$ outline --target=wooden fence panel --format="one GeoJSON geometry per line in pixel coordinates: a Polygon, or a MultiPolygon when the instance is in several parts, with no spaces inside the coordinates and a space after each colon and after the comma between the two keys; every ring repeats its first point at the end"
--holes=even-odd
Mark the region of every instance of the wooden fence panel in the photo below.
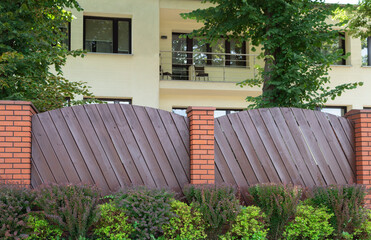
{"type": "Polygon", "coordinates": [[[216,178],[217,183],[237,184],[242,189],[257,183],[278,182],[303,185],[307,187],[334,184],[348,184],[355,183],[355,163],[354,144],[352,138],[354,134],[352,123],[347,119],[320,112],[293,108],[273,108],[269,109],[249,110],[220,117],[215,119],[216,158],[216,167],[219,171],[220,177],[216,178]]]}
{"type": "Polygon", "coordinates": [[[164,187],[178,191],[189,182],[189,146],[188,119],[179,115],[156,109],[129,105],[106,104],[69,107],[34,115],[32,121],[32,186],[36,187],[41,184],[50,182],[63,183],[72,183],[83,182],[89,184],[95,184],[106,192],[115,191],[122,187],[140,185],[164,187]]]}

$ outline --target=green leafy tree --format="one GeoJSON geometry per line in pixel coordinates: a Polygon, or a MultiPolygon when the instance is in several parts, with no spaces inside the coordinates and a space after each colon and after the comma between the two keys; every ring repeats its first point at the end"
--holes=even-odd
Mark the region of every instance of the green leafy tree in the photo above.
{"type": "Polygon", "coordinates": [[[69,51],[64,43],[67,35],[62,28],[72,20],[72,13],[63,9],[68,8],[82,10],[76,0],[0,0],[0,99],[7,100],[23,100],[32,101],[39,111],[44,111],[62,107],[66,104],[66,97],[70,98],[71,105],[83,103],[74,99],[76,95],[92,96],[87,86],[82,82],[73,82],[69,81],[62,76],[62,68],[66,62],[67,56],[81,56],[84,52],[80,50],[69,51]]]}
{"type": "Polygon", "coordinates": [[[296,107],[313,109],[319,106],[323,106],[329,98],[333,99],[342,94],[345,90],[355,88],[363,83],[350,83],[339,85],[332,89],[328,87],[330,80],[328,73],[330,65],[346,57],[340,49],[336,51],[320,51],[326,46],[332,45],[338,40],[339,30],[333,29],[333,25],[326,23],[326,19],[333,13],[334,7],[325,4],[323,0],[203,0],[203,2],[210,2],[214,6],[203,9],[198,9],[181,16],[205,23],[203,27],[192,32],[190,37],[200,37],[213,44],[222,36],[226,36],[230,39],[237,39],[241,41],[251,41],[253,52],[257,46],[261,46],[262,52],[259,57],[264,60],[265,68],[260,68],[259,75],[254,79],[248,79],[238,84],[242,86],[262,86],[262,95],[255,97],[249,96],[245,99],[251,103],[250,108],[271,107],[296,107]]]}

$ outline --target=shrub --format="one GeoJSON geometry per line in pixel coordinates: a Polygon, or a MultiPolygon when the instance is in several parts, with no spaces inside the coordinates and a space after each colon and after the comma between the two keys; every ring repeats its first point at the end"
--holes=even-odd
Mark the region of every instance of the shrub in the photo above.
{"type": "Polygon", "coordinates": [[[0,185],[0,236],[4,237],[1,239],[23,239],[27,237],[27,223],[26,225],[27,218],[27,214],[33,207],[33,203],[35,198],[35,194],[29,189],[14,185],[0,185]]]}
{"type": "Polygon", "coordinates": [[[335,235],[340,238],[347,233],[352,234],[356,229],[360,228],[361,224],[367,219],[367,215],[362,207],[365,194],[365,187],[358,185],[344,185],[340,186],[334,186],[318,187],[314,188],[308,202],[314,206],[318,207],[323,206],[327,208],[329,212],[333,214],[333,216],[330,220],[331,225],[335,230],[335,235]]]}
{"type": "Polygon", "coordinates": [[[125,211],[130,220],[133,223],[135,231],[130,235],[134,239],[150,239],[162,235],[162,226],[169,223],[170,218],[174,216],[171,211],[171,203],[173,199],[173,194],[164,190],[156,189],[149,189],[145,187],[141,187],[135,188],[128,189],[116,195],[115,200],[117,206],[125,211]]]}
{"type": "Polygon", "coordinates": [[[221,240],[247,239],[266,239],[267,231],[265,223],[265,214],[261,212],[261,208],[254,206],[247,207],[243,207],[241,211],[238,215],[236,221],[226,235],[221,236],[221,240]]]}
{"type": "Polygon", "coordinates": [[[367,215],[365,216],[367,216],[365,221],[361,224],[359,228],[355,229],[353,235],[355,239],[371,239],[371,210],[368,209],[363,212],[367,215]]]}
{"type": "Polygon", "coordinates": [[[129,236],[134,230],[130,223],[128,223],[128,218],[125,214],[125,212],[119,209],[111,202],[100,205],[100,211],[101,215],[99,220],[97,224],[95,225],[94,230],[94,235],[100,239],[122,240],[123,239],[129,240],[129,236]]]}
{"type": "Polygon", "coordinates": [[[333,215],[326,212],[326,208],[315,208],[311,206],[305,205],[300,205],[297,209],[297,213],[295,219],[286,226],[284,234],[283,233],[284,238],[289,240],[300,239],[316,240],[325,239],[334,231],[329,222],[329,220],[333,215]]]}
{"type": "Polygon", "coordinates": [[[234,188],[229,186],[220,186],[206,185],[200,186],[190,185],[185,187],[183,191],[187,201],[191,203],[191,206],[199,210],[202,214],[204,221],[209,225],[206,229],[208,236],[212,238],[226,231],[235,220],[240,211],[241,205],[240,207],[239,202],[236,196],[236,192],[234,188]]]}
{"type": "Polygon", "coordinates": [[[178,201],[174,200],[171,204],[172,211],[175,215],[170,219],[169,224],[167,224],[162,227],[164,231],[164,239],[185,239],[189,240],[196,239],[194,240],[202,239],[206,238],[205,228],[205,224],[202,218],[202,214],[198,211],[189,206],[185,203],[178,201]]]}
{"type": "Polygon", "coordinates": [[[63,232],[61,229],[54,225],[49,224],[49,223],[45,218],[43,215],[35,214],[30,214],[27,220],[27,224],[31,229],[32,232],[27,239],[30,240],[42,239],[55,240],[60,239],[61,235],[62,236],[63,232]]]}
{"type": "Polygon", "coordinates": [[[296,209],[302,195],[302,189],[298,187],[290,185],[274,184],[264,184],[251,187],[248,190],[254,201],[256,205],[260,207],[267,217],[267,221],[269,225],[268,237],[271,239],[280,239],[282,235],[285,226],[290,219],[294,217],[296,213],[296,209]]]}
{"type": "Polygon", "coordinates": [[[98,220],[99,215],[99,211],[97,208],[99,197],[99,192],[95,187],[84,185],[43,185],[38,191],[37,203],[39,208],[43,211],[44,215],[52,224],[56,224],[61,229],[68,234],[70,238],[75,239],[85,237],[88,230],[92,225],[92,224],[98,220]]]}

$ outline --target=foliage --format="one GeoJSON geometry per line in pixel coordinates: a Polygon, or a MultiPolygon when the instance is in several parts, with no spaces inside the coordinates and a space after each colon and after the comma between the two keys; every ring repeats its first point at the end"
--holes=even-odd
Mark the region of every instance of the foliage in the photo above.
{"type": "Polygon", "coordinates": [[[334,215],[326,212],[326,209],[322,208],[315,208],[311,206],[307,205],[300,205],[297,209],[297,213],[295,217],[294,221],[288,223],[283,234],[284,238],[289,240],[300,239],[317,240],[326,239],[334,230],[329,223],[329,219],[334,215]]]}
{"type": "Polygon", "coordinates": [[[285,226],[291,218],[295,216],[296,212],[296,209],[302,195],[302,189],[296,186],[289,185],[271,184],[261,184],[249,188],[248,191],[252,197],[255,204],[260,207],[267,217],[267,221],[269,225],[269,230],[268,235],[270,239],[280,239],[284,230],[285,226]]]}
{"type": "Polygon", "coordinates": [[[43,185],[38,191],[36,202],[38,206],[42,211],[47,220],[51,223],[56,225],[65,232],[68,233],[69,237],[73,239],[77,239],[80,237],[85,237],[88,230],[92,225],[92,224],[98,220],[99,214],[98,206],[99,196],[99,191],[94,187],[83,185],[54,185],[43,185]]]}
{"type": "Polygon", "coordinates": [[[336,14],[335,19],[340,20],[345,26],[349,30],[349,34],[353,35],[355,37],[361,37],[366,38],[371,36],[371,0],[361,0],[358,5],[359,6],[348,5],[344,7],[339,7],[335,12],[336,14]]]}
{"type": "Polygon", "coordinates": [[[183,192],[188,202],[190,202],[192,207],[194,207],[199,210],[202,214],[204,221],[209,225],[206,229],[207,235],[210,237],[217,236],[230,227],[230,226],[236,219],[240,211],[239,201],[236,196],[236,191],[233,187],[225,186],[203,185],[189,185],[184,188],[183,192]]]}
{"type": "Polygon", "coordinates": [[[249,96],[245,99],[250,103],[249,108],[282,107],[295,107],[312,109],[323,106],[329,98],[334,99],[348,89],[353,89],[363,83],[350,83],[339,85],[332,89],[328,87],[330,80],[328,73],[331,65],[349,56],[340,50],[334,51],[319,51],[323,45],[334,45],[339,37],[340,30],[333,29],[333,25],[326,23],[326,19],[332,14],[334,7],[325,4],[323,0],[302,0],[298,1],[284,0],[263,0],[259,1],[247,0],[203,0],[214,5],[203,9],[199,9],[181,15],[185,18],[194,19],[205,24],[201,28],[192,32],[189,37],[197,37],[213,44],[223,36],[230,39],[236,39],[240,41],[250,41],[254,51],[256,47],[262,47],[262,52],[259,57],[265,62],[264,70],[260,67],[259,76],[253,79],[248,79],[240,83],[240,86],[262,86],[262,96],[249,96]]]}
{"type": "Polygon", "coordinates": [[[27,213],[31,211],[35,197],[35,195],[30,189],[21,187],[14,185],[0,185],[0,236],[4,237],[1,239],[22,239],[26,238],[27,226],[26,222],[27,220],[27,213]]]}
{"type": "Polygon", "coordinates": [[[361,223],[360,227],[355,229],[354,233],[352,234],[355,239],[371,239],[371,210],[367,209],[368,210],[364,209],[366,210],[364,211],[367,216],[365,221],[361,223]]]}
{"type": "Polygon", "coordinates": [[[99,220],[94,227],[94,235],[99,239],[124,240],[122,239],[130,240],[129,236],[134,230],[130,223],[128,222],[128,218],[122,210],[117,208],[111,201],[100,206],[100,211],[101,215],[99,220]]]}
{"type": "Polygon", "coordinates": [[[333,186],[319,187],[314,188],[312,192],[312,196],[308,199],[308,203],[314,206],[319,207],[326,207],[333,216],[330,220],[331,225],[335,230],[335,235],[339,237],[343,235],[343,233],[348,233],[350,234],[360,227],[367,217],[365,211],[362,207],[364,198],[366,193],[365,191],[365,187],[360,185],[341,185],[337,186],[333,186]]]}
{"type": "Polygon", "coordinates": [[[63,42],[66,38],[66,34],[61,27],[72,21],[73,16],[70,11],[63,10],[67,8],[81,10],[77,0],[45,0],[41,1],[37,0],[1,0],[0,6],[0,99],[32,101],[39,111],[44,111],[62,107],[66,102],[65,98],[69,96],[72,105],[83,102],[75,100],[75,95],[92,96],[87,86],[81,82],[71,82],[62,77],[62,68],[66,62],[67,56],[81,56],[83,52],[80,50],[69,51],[63,42]]]}
{"type": "Polygon", "coordinates": [[[265,214],[261,212],[261,208],[254,206],[247,207],[243,207],[237,218],[235,222],[227,233],[228,234],[221,236],[221,240],[247,239],[266,239],[267,231],[265,221],[265,214]]]}
{"type": "Polygon", "coordinates": [[[135,231],[130,235],[134,239],[151,239],[151,236],[156,237],[160,236],[163,232],[162,227],[164,225],[169,224],[170,218],[174,216],[171,210],[171,202],[173,199],[173,194],[162,189],[151,189],[144,187],[140,187],[136,188],[131,188],[117,194],[115,201],[118,207],[124,210],[129,219],[134,225],[135,231]]]}
{"type": "Polygon", "coordinates": [[[202,218],[202,214],[198,211],[189,206],[185,203],[178,201],[174,200],[171,204],[172,211],[175,215],[170,219],[169,224],[167,224],[162,227],[164,232],[164,239],[177,239],[192,240],[205,239],[206,237],[205,228],[205,224],[202,218]]]}
{"type": "Polygon", "coordinates": [[[45,218],[43,215],[33,214],[28,215],[27,224],[30,227],[32,232],[27,239],[28,240],[35,240],[39,239],[44,240],[42,239],[55,240],[60,239],[61,235],[62,236],[63,232],[61,229],[54,225],[49,224],[49,223],[45,218]]]}

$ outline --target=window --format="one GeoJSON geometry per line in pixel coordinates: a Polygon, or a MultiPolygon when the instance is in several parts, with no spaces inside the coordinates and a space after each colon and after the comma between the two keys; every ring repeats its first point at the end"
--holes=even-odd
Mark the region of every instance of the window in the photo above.
{"type": "MultiPolygon", "coordinates": [[[[132,99],[119,99],[103,98],[95,98],[98,100],[102,101],[103,103],[112,104],[132,104],[132,99]]],[[[87,99],[89,98],[84,98],[84,100],[87,99]]]]}
{"type": "MultiPolygon", "coordinates": [[[[339,49],[342,50],[342,56],[345,56],[346,51],[345,46],[345,34],[343,33],[339,33],[339,36],[337,41],[331,45],[325,45],[322,47],[322,51],[330,53],[332,53],[339,50],[339,49]]],[[[346,60],[344,59],[342,59],[335,63],[333,64],[335,65],[346,65],[346,60]]]]}
{"type": "Polygon", "coordinates": [[[71,23],[69,22],[67,23],[66,23],[62,26],[60,28],[61,32],[65,35],[65,37],[62,41],[62,45],[66,46],[68,50],[71,50],[71,23]]]}
{"type": "Polygon", "coordinates": [[[362,58],[362,66],[371,66],[371,37],[367,37],[369,38],[365,38],[361,39],[362,43],[362,48],[361,52],[362,58]]]}
{"type": "Polygon", "coordinates": [[[319,111],[332,114],[338,116],[344,116],[346,112],[346,107],[342,106],[333,106],[329,107],[325,107],[321,109],[321,108],[318,109],[319,111]]]}
{"type": "MultiPolygon", "coordinates": [[[[214,111],[214,116],[215,118],[229,114],[234,113],[236,113],[244,110],[241,109],[218,109],[214,111]]],[[[184,108],[174,108],[173,107],[172,112],[180,115],[185,117],[187,116],[186,109],[184,108]]]]}
{"type": "Polygon", "coordinates": [[[94,17],[84,17],[84,49],[90,52],[112,53],[116,53],[131,54],[131,20],[129,19],[108,18],[94,17]]]}

